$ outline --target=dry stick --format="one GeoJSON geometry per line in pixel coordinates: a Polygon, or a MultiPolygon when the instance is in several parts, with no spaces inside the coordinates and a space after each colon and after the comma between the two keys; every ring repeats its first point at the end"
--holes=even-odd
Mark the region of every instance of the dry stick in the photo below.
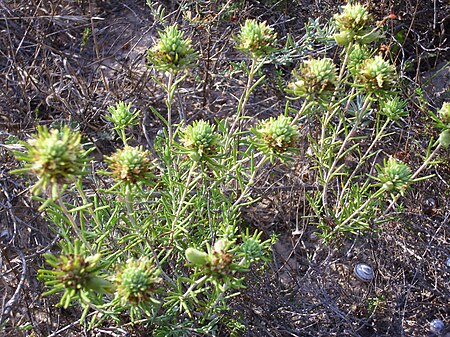
{"type": "MultiPolygon", "coordinates": [[[[2,325],[6,316],[10,314],[12,309],[15,304],[15,303],[19,301],[20,294],[25,282],[27,273],[27,265],[25,257],[22,251],[15,247],[9,247],[16,251],[20,257],[22,264],[22,271],[21,271],[19,283],[13,295],[8,301],[5,305],[0,319],[0,325],[2,325]]],[[[1,251],[4,251],[3,247],[1,251]]]]}

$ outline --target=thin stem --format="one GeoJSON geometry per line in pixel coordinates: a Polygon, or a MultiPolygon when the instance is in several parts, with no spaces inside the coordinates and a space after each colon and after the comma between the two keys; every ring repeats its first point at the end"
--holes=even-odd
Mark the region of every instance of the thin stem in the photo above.
{"type": "Polygon", "coordinates": [[[373,194],[357,209],[348,217],[337,227],[336,228],[342,227],[346,225],[356,216],[363,210],[375,199],[382,195],[385,191],[383,188],[381,188],[373,194]]]}
{"type": "Polygon", "coordinates": [[[90,245],[80,231],[76,222],[74,218],[70,213],[64,203],[60,195],[58,195],[56,200],[57,200],[60,207],[63,213],[68,220],[72,227],[72,228],[77,236],[82,242],[85,246],[90,252],[90,253],[94,253],[90,245]]]}
{"type": "Polygon", "coordinates": [[[227,149],[232,137],[236,130],[236,127],[240,128],[240,124],[241,118],[245,113],[245,107],[248,100],[250,96],[252,85],[255,73],[257,68],[258,62],[258,58],[252,58],[252,60],[246,85],[238,103],[237,112],[235,119],[229,131],[225,147],[227,149]]]}
{"type": "Polygon", "coordinates": [[[383,125],[379,132],[376,134],[375,138],[369,147],[360,159],[356,167],[348,178],[346,183],[343,188],[340,194],[338,199],[339,203],[337,207],[337,209],[341,209],[342,208],[342,204],[345,191],[346,191],[351,183],[353,178],[361,167],[366,161],[368,157],[368,156],[372,154],[371,152],[373,148],[379,140],[383,137],[383,133],[386,128],[389,124],[390,122],[389,118],[383,125]]]}
{"type": "MultiPolygon", "coordinates": [[[[351,139],[353,138],[354,134],[359,126],[361,118],[360,118],[365,112],[369,108],[371,95],[369,93],[365,100],[360,112],[359,111],[360,116],[357,116],[354,124],[352,128],[344,140],[330,168],[324,177],[324,185],[322,195],[322,202],[325,213],[329,215],[327,208],[327,198],[328,186],[337,164],[341,156],[342,155],[351,139]]],[[[322,148],[324,145],[322,142],[322,148]]]]}
{"type": "Polygon", "coordinates": [[[314,102],[306,100],[305,100],[302,105],[301,107],[294,118],[291,123],[291,125],[294,125],[303,114],[305,110],[306,110],[314,104],[314,102]]]}
{"type": "Polygon", "coordinates": [[[239,197],[233,204],[231,208],[233,209],[233,208],[237,207],[243,198],[245,198],[252,187],[256,175],[263,166],[267,161],[268,157],[264,156],[261,160],[254,169],[254,170],[244,190],[239,197]]]}
{"type": "Polygon", "coordinates": [[[169,72],[168,80],[166,89],[167,91],[167,96],[166,100],[167,110],[168,108],[167,114],[168,132],[169,144],[172,144],[173,139],[172,120],[172,109],[173,97],[174,93],[173,86],[174,75],[173,74],[169,72]]]}
{"type": "MultiPolygon", "coordinates": [[[[172,242],[175,230],[175,227],[181,215],[181,212],[183,208],[186,197],[188,195],[188,191],[192,182],[192,178],[196,167],[198,163],[194,162],[189,171],[188,176],[185,183],[185,188],[179,201],[178,202],[178,207],[174,218],[172,222],[171,231],[171,236],[170,241],[172,242]]],[[[201,176],[199,176],[200,180],[201,176]]]]}

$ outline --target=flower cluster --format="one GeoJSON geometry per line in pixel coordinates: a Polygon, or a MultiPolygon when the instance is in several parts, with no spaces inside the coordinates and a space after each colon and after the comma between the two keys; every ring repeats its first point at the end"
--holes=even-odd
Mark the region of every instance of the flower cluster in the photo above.
{"type": "Polygon", "coordinates": [[[404,163],[392,157],[384,161],[384,166],[377,165],[378,176],[376,179],[380,182],[383,189],[389,192],[394,193],[399,193],[403,195],[405,191],[409,185],[412,181],[412,173],[410,168],[404,163]]]}
{"type": "Polygon", "coordinates": [[[442,147],[447,148],[450,146],[450,102],[444,102],[441,108],[438,112],[438,115],[436,119],[438,123],[437,122],[437,126],[444,130],[440,133],[439,141],[442,147]]]}
{"type": "Polygon", "coordinates": [[[257,22],[256,20],[248,19],[241,28],[240,32],[236,39],[237,43],[237,47],[236,48],[249,53],[254,57],[257,58],[267,55],[274,51],[274,46],[276,42],[276,34],[271,27],[267,26],[266,22],[257,22]]]}
{"type": "Polygon", "coordinates": [[[324,58],[320,59],[310,59],[304,62],[299,68],[299,69],[293,72],[294,81],[289,84],[287,91],[297,97],[320,97],[332,92],[336,84],[336,67],[332,60],[328,58],[324,58]]]}
{"type": "Polygon", "coordinates": [[[374,30],[369,26],[372,19],[366,7],[360,4],[348,4],[343,7],[343,12],[334,16],[335,21],[339,31],[334,37],[337,43],[341,45],[347,45],[354,41],[365,44],[370,43],[377,39],[379,37],[379,33],[374,30]]]}
{"type": "Polygon", "coordinates": [[[148,182],[154,177],[153,170],[153,165],[149,157],[149,151],[145,150],[141,147],[135,147],[125,146],[125,148],[117,150],[116,152],[109,157],[104,158],[109,165],[109,168],[112,170],[111,175],[118,181],[127,184],[135,184],[138,182],[148,182]]]}
{"type": "Polygon", "coordinates": [[[351,51],[349,55],[348,65],[347,66],[351,74],[356,78],[359,73],[361,68],[365,61],[370,58],[370,53],[368,49],[363,45],[355,45],[355,46],[351,51]]]}
{"type": "Polygon", "coordinates": [[[114,279],[116,288],[115,299],[112,303],[122,308],[129,308],[132,319],[139,318],[141,310],[149,316],[153,307],[161,303],[155,298],[155,294],[158,290],[161,280],[158,276],[160,272],[147,257],[138,259],[129,259],[116,274],[114,279]]]}
{"type": "Polygon", "coordinates": [[[234,256],[231,252],[228,251],[229,242],[223,239],[216,242],[211,250],[207,253],[191,247],[185,250],[185,255],[187,260],[191,263],[201,268],[206,275],[221,278],[229,276],[233,270],[239,269],[237,265],[233,264],[234,256]]]}
{"type": "Polygon", "coordinates": [[[362,64],[357,77],[360,83],[364,85],[367,91],[380,95],[387,93],[391,89],[395,82],[396,77],[395,74],[396,74],[394,66],[385,61],[381,56],[378,55],[373,58],[368,59],[362,64]]]}
{"type": "Polygon", "coordinates": [[[52,196],[57,197],[57,186],[63,184],[70,182],[73,178],[84,174],[84,169],[87,162],[87,155],[89,151],[84,150],[81,141],[81,133],[72,131],[68,126],[64,126],[61,130],[53,129],[49,130],[44,126],[38,126],[36,136],[27,142],[21,143],[26,147],[27,152],[14,152],[17,159],[25,161],[25,167],[11,172],[14,173],[31,172],[35,174],[39,180],[32,189],[32,192],[39,193],[42,189],[45,190],[48,186],[52,186],[52,196]]]}
{"type": "Polygon", "coordinates": [[[178,29],[177,25],[165,27],[165,30],[159,33],[160,38],[154,47],[148,50],[148,61],[157,69],[161,71],[167,71],[172,73],[176,73],[192,66],[198,56],[192,47],[192,43],[190,39],[184,39],[184,33],[178,29]]]}
{"type": "Polygon", "coordinates": [[[121,101],[114,106],[107,107],[110,115],[105,116],[105,119],[113,123],[114,125],[114,129],[120,130],[126,127],[131,126],[136,124],[140,113],[140,111],[138,110],[131,111],[131,102],[128,105],[121,101]]]}
{"type": "Polygon", "coordinates": [[[199,120],[190,125],[188,125],[184,131],[183,136],[181,140],[183,144],[184,149],[192,160],[197,161],[201,161],[213,156],[217,154],[217,147],[219,144],[220,137],[214,130],[214,126],[210,125],[209,122],[203,120],[199,120]]]}
{"type": "Polygon", "coordinates": [[[279,157],[282,159],[289,159],[284,157],[283,154],[289,151],[294,151],[299,134],[298,127],[292,124],[292,118],[281,115],[276,118],[271,117],[270,119],[261,122],[258,127],[252,129],[253,134],[257,137],[255,143],[258,149],[261,151],[273,161],[275,157],[279,157]]]}
{"type": "Polygon", "coordinates": [[[380,113],[385,116],[390,120],[394,121],[398,121],[399,119],[408,115],[408,113],[405,109],[407,103],[400,98],[401,97],[395,96],[396,97],[380,101],[380,113]]]}
{"type": "Polygon", "coordinates": [[[45,254],[45,261],[53,268],[50,270],[44,269],[38,270],[38,278],[43,281],[51,289],[43,294],[46,295],[62,292],[64,293],[60,300],[59,305],[66,308],[75,300],[80,300],[85,304],[89,304],[92,292],[101,293],[107,293],[111,291],[111,284],[105,278],[101,271],[105,267],[100,262],[101,258],[101,254],[90,255],[86,250],[85,246],[76,240],[73,246],[68,244],[63,246],[63,253],[58,256],[51,254],[45,254]]]}

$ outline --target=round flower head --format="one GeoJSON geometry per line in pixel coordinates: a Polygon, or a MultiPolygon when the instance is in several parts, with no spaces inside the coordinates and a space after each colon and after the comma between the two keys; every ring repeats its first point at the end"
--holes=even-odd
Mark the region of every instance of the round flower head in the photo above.
{"type": "Polygon", "coordinates": [[[161,279],[158,277],[159,273],[147,257],[145,257],[138,259],[129,259],[126,263],[117,273],[115,277],[116,291],[116,299],[115,304],[124,308],[131,308],[130,313],[133,319],[140,316],[139,308],[147,314],[149,314],[152,307],[160,303],[154,296],[158,289],[161,279]]]}
{"type": "Polygon", "coordinates": [[[160,38],[154,47],[148,50],[148,60],[156,69],[173,73],[175,73],[184,69],[191,67],[197,56],[191,44],[192,43],[190,39],[184,39],[184,33],[178,29],[177,25],[165,27],[165,30],[159,33],[160,38]]]}
{"type": "Polygon", "coordinates": [[[449,129],[450,127],[450,102],[444,102],[441,108],[438,112],[438,116],[442,123],[446,124],[449,129]]]}
{"type": "Polygon", "coordinates": [[[185,130],[182,138],[182,142],[184,147],[187,151],[191,159],[195,161],[200,161],[207,158],[209,156],[213,156],[217,154],[217,147],[219,143],[219,136],[214,130],[214,126],[212,126],[206,121],[200,120],[195,122],[191,125],[188,125],[185,130]]]}
{"type": "Polygon", "coordinates": [[[111,285],[104,277],[101,272],[103,266],[100,262],[101,258],[101,254],[89,255],[85,247],[79,241],[75,241],[73,246],[66,244],[63,248],[63,253],[59,256],[48,254],[45,255],[45,261],[54,269],[50,270],[42,269],[38,271],[38,278],[51,288],[44,295],[62,292],[64,293],[59,303],[60,306],[67,308],[73,300],[81,299],[85,304],[90,302],[89,297],[92,292],[101,293],[106,293],[110,291],[111,285]]]}
{"type": "Polygon", "coordinates": [[[343,7],[343,13],[334,15],[334,18],[339,31],[334,37],[337,43],[341,45],[346,45],[355,40],[362,43],[370,43],[379,37],[378,32],[372,30],[369,24],[372,19],[365,6],[358,4],[348,4],[343,7]]]}
{"type": "Polygon", "coordinates": [[[367,48],[363,45],[355,45],[349,55],[348,65],[347,65],[350,72],[353,76],[356,76],[359,72],[363,64],[370,56],[370,54],[367,48]]]}
{"type": "Polygon", "coordinates": [[[72,131],[68,126],[64,126],[61,130],[53,129],[49,130],[44,126],[38,126],[36,136],[23,144],[27,150],[26,152],[16,152],[15,155],[17,159],[26,161],[25,168],[12,171],[13,173],[32,172],[37,176],[39,180],[32,189],[32,192],[37,193],[43,189],[45,190],[49,185],[53,187],[53,197],[56,197],[58,185],[70,182],[73,178],[84,174],[84,170],[87,160],[88,151],[84,150],[81,144],[81,133],[72,131]]]}
{"type": "Polygon", "coordinates": [[[376,94],[384,94],[394,85],[395,81],[395,68],[390,64],[384,60],[381,56],[378,55],[373,58],[367,59],[362,65],[359,72],[358,79],[365,87],[369,92],[373,92],[376,94]]]}
{"type": "Polygon", "coordinates": [[[382,184],[382,188],[391,193],[397,192],[403,195],[406,189],[412,181],[411,180],[412,174],[411,170],[407,165],[400,161],[394,158],[390,158],[384,162],[384,167],[378,166],[377,169],[379,174],[377,180],[382,184]]]}
{"type": "Polygon", "coordinates": [[[447,130],[442,131],[439,138],[439,142],[443,148],[448,148],[450,144],[450,129],[445,129],[447,130]]]}
{"type": "Polygon", "coordinates": [[[271,117],[270,119],[261,122],[259,126],[252,130],[256,137],[256,145],[261,152],[270,157],[272,162],[276,156],[281,156],[288,151],[293,149],[298,138],[298,128],[291,124],[293,118],[281,115],[276,118],[271,117]]]}
{"type": "Polygon", "coordinates": [[[254,238],[249,238],[241,244],[241,249],[244,255],[247,260],[252,261],[260,258],[264,256],[263,246],[262,245],[260,241],[254,238]]]}
{"type": "Polygon", "coordinates": [[[135,125],[139,116],[140,110],[131,111],[131,102],[127,106],[122,100],[116,104],[116,106],[111,106],[107,108],[110,114],[109,116],[105,116],[105,120],[106,119],[114,124],[114,129],[124,129],[125,127],[135,125]]]}
{"type": "Polygon", "coordinates": [[[304,97],[313,96],[317,97],[329,93],[334,89],[336,82],[336,67],[332,60],[328,58],[323,58],[321,59],[310,59],[306,61],[300,66],[298,70],[293,72],[294,81],[289,84],[288,87],[287,92],[294,94],[297,97],[304,97]]]}
{"type": "Polygon", "coordinates": [[[404,117],[408,115],[408,111],[405,111],[406,104],[407,103],[397,96],[393,98],[380,101],[380,113],[385,116],[389,119],[393,121],[397,121],[398,120],[402,117],[404,117]]]}
{"type": "Polygon", "coordinates": [[[368,23],[371,19],[370,15],[367,10],[366,7],[360,4],[348,4],[342,7],[344,11],[340,14],[335,14],[334,17],[337,27],[342,31],[350,31],[356,33],[366,28],[368,23]]]}
{"type": "Polygon", "coordinates": [[[124,149],[118,150],[112,155],[110,157],[106,157],[106,160],[109,165],[109,167],[112,171],[112,175],[117,181],[129,184],[134,184],[138,182],[147,182],[154,177],[152,172],[153,166],[149,157],[149,151],[145,150],[145,152],[142,147],[134,147],[126,146],[124,149]]]}
{"type": "Polygon", "coordinates": [[[241,28],[240,32],[236,39],[237,43],[238,43],[236,48],[241,50],[245,52],[248,52],[257,58],[271,53],[274,49],[274,46],[276,42],[276,34],[271,27],[267,26],[266,22],[257,22],[256,20],[248,19],[241,28]]]}

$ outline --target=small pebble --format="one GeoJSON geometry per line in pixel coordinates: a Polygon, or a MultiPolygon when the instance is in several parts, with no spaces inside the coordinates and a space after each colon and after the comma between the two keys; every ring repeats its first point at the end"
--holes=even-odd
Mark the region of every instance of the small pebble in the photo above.
{"type": "Polygon", "coordinates": [[[444,331],[444,328],[445,326],[443,321],[439,319],[434,319],[434,320],[430,322],[430,331],[435,334],[439,334],[444,331]]]}
{"type": "Polygon", "coordinates": [[[422,204],[422,210],[424,214],[430,216],[435,214],[436,210],[438,207],[438,202],[436,198],[434,197],[429,197],[424,200],[422,204]]]}
{"type": "Polygon", "coordinates": [[[363,263],[360,263],[355,266],[354,271],[355,276],[360,280],[365,282],[369,282],[373,280],[374,276],[374,272],[372,267],[368,265],[363,263]]]}
{"type": "Polygon", "coordinates": [[[446,267],[449,268],[450,268],[450,257],[448,257],[446,261],[446,267]]]}

